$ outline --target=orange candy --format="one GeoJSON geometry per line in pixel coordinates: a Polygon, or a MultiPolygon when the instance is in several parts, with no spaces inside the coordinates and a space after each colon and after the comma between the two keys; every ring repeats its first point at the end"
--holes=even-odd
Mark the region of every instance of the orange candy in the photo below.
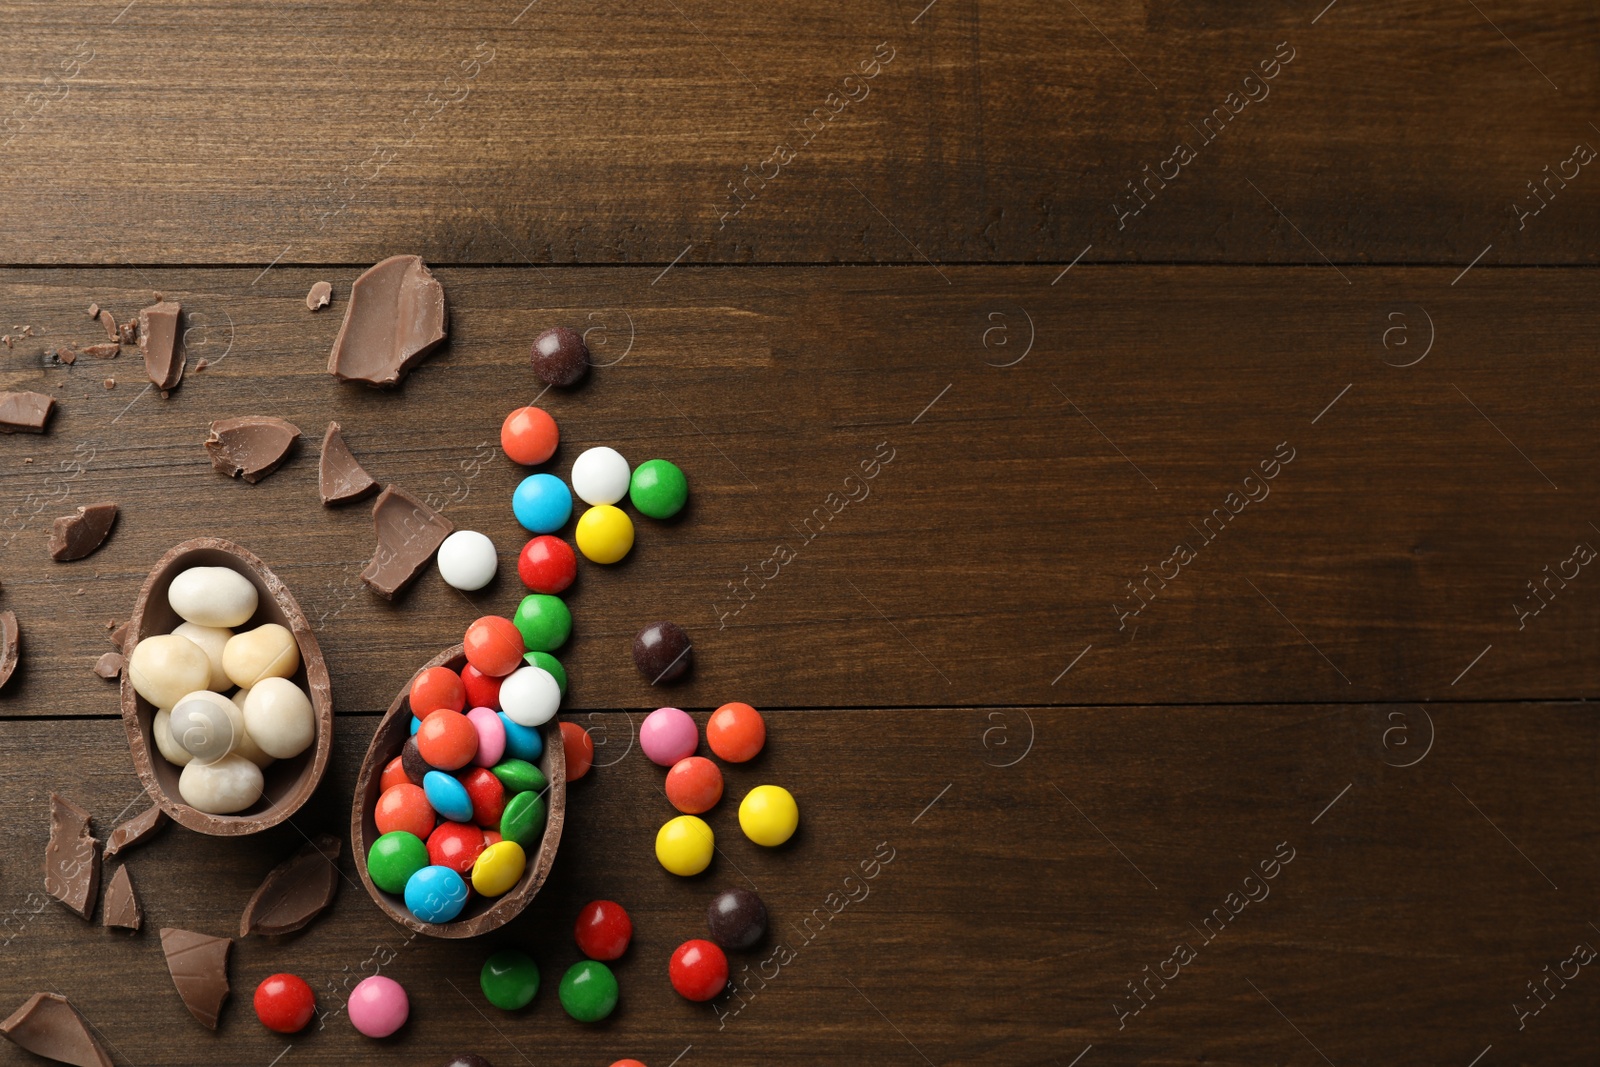
{"type": "Polygon", "coordinates": [[[410,704],[413,714],[424,720],[432,711],[443,709],[459,712],[465,708],[466,695],[464,685],[459,675],[448,667],[434,666],[419,672],[413,680],[410,692],[410,704]]]}
{"type": "Polygon", "coordinates": [[[594,741],[585,728],[570,722],[561,722],[560,727],[566,764],[566,775],[568,782],[583,778],[592,767],[594,754],[594,741]]]}
{"type": "Polygon", "coordinates": [[[397,756],[387,764],[380,778],[380,791],[386,791],[392,786],[402,784],[409,784],[410,780],[402,765],[401,757],[397,756]]]}
{"type": "Polygon", "coordinates": [[[679,761],[668,772],[665,783],[666,796],[676,809],[687,814],[697,815],[708,811],[718,803],[723,793],[723,779],[720,769],[705,757],[691,756],[679,761]]]}
{"type": "Polygon", "coordinates": [[[501,442],[504,453],[515,462],[530,466],[544,463],[553,455],[559,442],[559,431],[554,419],[542,409],[529,406],[513,410],[504,421],[501,432],[501,442]]]}
{"type": "Polygon", "coordinates": [[[416,736],[419,753],[430,766],[443,771],[452,771],[467,765],[477,753],[478,739],[476,728],[466,716],[458,712],[442,709],[431,713],[423,720],[416,736]]]}
{"type": "Polygon", "coordinates": [[[717,709],[707,721],[706,734],[709,746],[719,758],[732,763],[742,763],[754,758],[764,746],[766,732],[763,718],[752,706],[739,702],[730,702],[717,709]]]}
{"type": "Polygon", "coordinates": [[[395,785],[383,791],[375,807],[374,818],[380,835],[398,830],[408,832],[426,842],[436,823],[435,813],[422,788],[409,782],[395,785]]]}
{"type": "MultiPolygon", "coordinates": [[[[464,639],[464,652],[469,663],[484,674],[496,678],[507,676],[523,665],[523,656],[527,650],[520,632],[511,620],[496,616],[487,616],[478,619],[468,627],[464,639]]],[[[464,689],[462,704],[453,709],[459,711],[464,704],[464,689]]]]}

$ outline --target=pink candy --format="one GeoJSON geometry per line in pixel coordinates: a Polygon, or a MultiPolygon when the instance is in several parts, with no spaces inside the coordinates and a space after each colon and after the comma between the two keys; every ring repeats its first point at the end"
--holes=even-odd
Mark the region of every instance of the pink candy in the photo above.
{"type": "Polygon", "coordinates": [[[351,1022],[360,1033],[373,1038],[383,1038],[395,1033],[406,1021],[409,1014],[409,1002],[406,992],[400,984],[389,978],[374,974],[360,982],[351,993],[347,1007],[351,1022]]]}
{"type": "Polygon", "coordinates": [[[683,710],[668,707],[658,709],[646,717],[640,728],[640,745],[648,758],[662,766],[669,767],[694,754],[698,746],[698,729],[693,719],[683,710]]]}
{"type": "Polygon", "coordinates": [[[472,762],[475,766],[492,767],[501,762],[504,753],[506,738],[504,725],[494,710],[486,707],[476,707],[467,712],[467,718],[476,730],[478,737],[477,753],[472,762]]]}

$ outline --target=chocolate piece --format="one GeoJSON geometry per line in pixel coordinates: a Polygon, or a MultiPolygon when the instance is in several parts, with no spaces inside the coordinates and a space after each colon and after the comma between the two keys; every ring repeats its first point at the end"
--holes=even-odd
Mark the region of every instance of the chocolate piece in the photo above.
{"type": "Polygon", "coordinates": [[[87,310],[88,317],[92,319],[97,318],[101,310],[97,302],[91,302],[87,310]]]}
{"type": "Polygon", "coordinates": [[[365,470],[344,442],[340,425],[337,421],[329,423],[322,445],[319,473],[321,498],[324,505],[329,506],[362,499],[377,490],[377,484],[365,470]]]}
{"type": "Polygon", "coordinates": [[[132,319],[119,325],[117,338],[121,345],[132,345],[137,343],[138,337],[138,319],[132,319]]]}
{"type": "Polygon", "coordinates": [[[664,621],[651,624],[638,632],[633,642],[632,653],[637,669],[652,685],[678,678],[689,669],[692,659],[692,643],[686,632],[675,623],[664,621]]]}
{"type": "Polygon", "coordinates": [[[254,934],[279,935],[294,932],[307,926],[331,904],[336,894],[341,876],[337,864],[342,842],[331,835],[319,835],[314,841],[306,845],[269,873],[247,903],[240,923],[240,938],[254,934]]]}
{"type": "Polygon", "coordinates": [[[768,912],[760,897],[746,889],[735,887],[723,891],[714,898],[708,908],[707,921],[712,940],[724,949],[743,950],[751,948],[758,943],[765,934],[768,926],[768,912]]]}
{"type": "Polygon", "coordinates": [[[536,375],[548,384],[556,386],[571,386],[580,380],[589,369],[590,357],[586,344],[578,332],[567,327],[555,327],[540,333],[533,346],[531,362],[536,375]]]}
{"type": "Polygon", "coordinates": [[[233,941],[176,928],[162,928],[160,934],[167,965],[175,986],[186,1007],[199,1022],[211,1029],[216,1030],[220,1011],[230,992],[227,976],[227,960],[233,941]]]}
{"type": "Polygon", "coordinates": [[[310,311],[316,311],[330,303],[332,290],[331,284],[325,281],[319,281],[313,284],[306,297],[306,305],[310,311]]]}
{"type": "Polygon", "coordinates": [[[69,366],[75,363],[77,356],[77,352],[69,346],[65,346],[56,349],[55,354],[57,360],[61,363],[69,366]]]}
{"type": "Polygon", "coordinates": [[[18,1046],[43,1058],[78,1067],[113,1067],[113,1062],[91,1031],[87,1022],[63,995],[42,991],[34,995],[0,1024],[0,1034],[18,1046]]]}
{"type": "Polygon", "coordinates": [[[104,853],[106,857],[112,857],[125,850],[138,846],[148,840],[167,825],[170,820],[159,806],[152,805],[141,814],[118,825],[110,834],[104,853]]]}
{"type": "Polygon", "coordinates": [[[118,505],[114,502],[100,502],[80,507],[74,515],[60,517],[54,520],[49,545],[52,558],[63,562],[84,558],[99,548],[109,534],[118,514],[118,505]]]}
{"type": "Polygon", "coordinates": [[[269,475],[286,459],[291,448],[301,432],[298,427],[282,419],[269,416],[248,416],[239,418],[212,422],[205,445],[216,471],[235,478],[242,477],[253,485],[269,475]]]}
{"type": "Polygon", "coordinates": [[[125,666],[125,659],[121,654],[114,652],[106,652],[98,659],[94,667],[95,673],[105,680],[112,680],[117,679],[125,666]]]}
{"type": "Polygon", "coordinates": [[[89,919],[95,906],[100,874],[100,842],[92,836],[89,812],[52,792],[50,799],[50,836],[46,851],[44,869],[46,891],[84,919],[89,919]]]}
{"type": "Polygon", "coordinates": [[[180,303],[162,301],[140,311],[138,318],[138,345],[144,357],[147,375],[157,389],[170,390],[178,385],[183,375],[184,361],[178,346],[178,326],[181,309],[180,303]]]}
{"type": "Polygon", "coordinates": [[[448,315],[443,288],[417,255],[402,255],[389,258],[367,270],[351,287],[344,320],[330,354],[328,371],[340,379],[384,387],[397,385],[423,358],[447,338],[448,315]]]}
{"type": "Polygon", "coordinates": [[[201,358],[197,362],[195,370],[198,372],[204,372],[210,365],[209,360],[205,358],[201,358]]]}
{"type": "Polygon", "coordinates": [[[132,885],[126,865],[121,865],[113,876],[107,888],[102,909],[102,922],[105,927],[114,927],[136,930],[142,927],[142,911],[132,885]]]}
{"type": "Polygon", "coordinates": [[[109,311],[101,309],[96,317],[105,330],[110,341],[115,342],[119,341],[119,334],[118,325],[114,317],[109,311]]]}
{"type": "Polygon", "coordinates": [[[108,390],[114,389],[116,385],[116,382],[114,378],[105,378],[103,384],[104,388],[108,390]]]}
{"type": "Polygon", "coordinates": [[[83,353],[99,359],[107,359],[116,358],[120,352],[120,345],[114,341],[86,346],[83,350],[83,353]]]}
{"type": "Polygon", "coordinates": [[[124,622],[116,626],[109,635],[109,639],[113,645],[125,654],[130,651],[127,645],[127,640],[130,633],[130,623],[124,622]]]}
{"type": "Polygon", "coordinates": [[[426,566],[441,543],[455,529],[451,522],[397,486],[388,485],[374,504],[373,517],[378,542],[374,557],[361,573],[361,579],[380,596],[391,599],[406,588],[426,566]]]}
{"type": "Polygon", "coordinates": [[[28,391],[0,392],[0,433],[26,432],[31,433],[43,433],[55,404],[54,399],[46,394],[28,391]]]}
{"type": "Polygon", "coordinates": [[[408,779],[414,784],[419,786],[423,784],[426,774],[433,769],[422,757],[415,735],[407,738],[400,755],[402,768],[408,779]]]}
{"type": "Polygon", "coordinates": [[[20,640],[20,632],[14,612],[8,610],[0,613],[0,688],[4,687],[14,671],[19,658],[20,640]]]}

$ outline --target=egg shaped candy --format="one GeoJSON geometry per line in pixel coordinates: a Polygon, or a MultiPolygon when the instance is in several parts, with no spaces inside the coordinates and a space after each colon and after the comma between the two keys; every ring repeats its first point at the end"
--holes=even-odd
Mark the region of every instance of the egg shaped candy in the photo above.
{"type": "Polygon", "coordinates": [[[211,664],[203,650],[185,637],[169,634],[147,637],[136,645],[127,663],[128,678],[138,694],[158,708],[170,708],[185,695],[208,688],[211,678],[211,664]]]}
{"type": "Polygon", "coordinates": [[[245,576],[229,567],[191,567],[172,579],[167,596],[170,607],[186,621],[209,627],[236,627],[244,625],[256,612],[259,602],[259,593],[245,576]]]}
{"type": "Polygon", "coordinates": [[[310,699],[295,683],[285,678],[271,677],[263,680],[250,689],[243,711],[245,729],[263,752],[276,759],[287,759],[298,755],[312,744],[316,736],[316,718],[310,699]]]}
{"type": "Polygon", "coordinates": [[[179,793],[186,804],[208,814],[233,814],[247,809],[260,799],[265,784],[261,769],[241,756],[229,754],[214,762],[205,763],[195,760],[185,766],[179,780],[179,793]]]}

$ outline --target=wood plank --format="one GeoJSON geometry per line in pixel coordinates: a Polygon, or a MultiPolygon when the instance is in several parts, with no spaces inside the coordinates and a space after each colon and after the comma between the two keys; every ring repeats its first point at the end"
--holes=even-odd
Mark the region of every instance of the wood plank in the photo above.
{"type": "MultiPolygon", "coordinates": [[[[226,935],[260,877],[308,833],[343,830],[356,763],[376,719],[345,716],[319,805],[253,841],[201,838],[177,828],[126,857],[148,925],[133,937],[88,924],[38,895],[48,793],[57,789],[86,805],[103,828],[138,795],[119,724],[111,720],[0,722],[5,751],[40,753],[5,770],[0,901],[11,916],[0,930],[0,1007],[47,987],[67,993],[116,1049],[118,1063],[269,1063],[289,1046],[293,1063],[347,1063],[376,1054],[342,1017],[344,980],[380,969],[408,987],[414,1016],[393,1052],[417,1064],[473,1049],[497,1062],[605,1063],[626,1054],[660,1066],[861,1062],[1020,1065],[1070,1062],[1091,1044],[1082,1064],[1287,1063],[1336,1062],[1468,1063],[1491,1043],[1495,1062],[1586,1064],[1599,1037],[1600,990],[1586,966],[1520,1029],[1512,1004],[1536,1005],[1526,987],[1583,945],[1600,945],[1586,904],[1600,887],[1593,837],[1600,721],[1582,704],[1471,704],[1395,714],[1393,706],[1128,708],[773,713],[768,749],[755,765],[728,768],[728,796],[709,817],[722,851],[707,877],[680,881],[656,866],[649,843],[671,810],[660,795],[661,772],[630,745],[637,716],[592,715],[617,748],[573,792],[562,850],[544,892],[504,934],[477,944],[405,939],[354,883],[343,885],[332,912],[297,938],[237,944],[231,968],[234,996],[216,1036],[197,1028],[171,990],[154,933],[163,924],[226,935]],[[665,981],[666,958],[680,941],[701,934],[705,901],[719,886],[756,884],[774,916],[774,942],[735,960],[735,977],[755,976],[783,943],[794,957],[713,1009],[679,1000],[665,981]],[[586,1029],[565,1018],[554,995],[560,974],[578,957],[569,930],[579,907],[598,896],[622,901],[635,920],[635,944],[618,966],[623,1004],[609,1025],[586,1029]],[[247,999],[258,980],[282,969],[301,974],[318,990],[325,1025],[291,1041],[265,1032],[252,1018],[247,999]],[[802,828],[792,846],[765,852],[738,834],[733,801],[765,780],[790,785],[802,806],[802,828]],[[543,986],[529,1011],[508,1017],[485,1005],[474,985],[483,957],[504,943],[525,946],[542,966],[543,986]],[[1136,1014],[1127,986],[1160,969],[1180,941],[1196,953],[1136,1014]]],[[[1,1044],[0,1064],[25,1060],[1,1044]]]]}
{"type": "Polygon", "coordinates": [[[0,697],[2,715],[112,713],[114,694],[90,669],[152,562],[174,542],[205,533],[233,537],[269,561],[318,624],[342,710],[381,710],[418,665],[485,613],[511,613],[521,593],[512,562],[525,537],[507,505],[522,470],[497,453],[502,413],[540,394],[523,355],[534,332],[558,321],[589,327],[601,367],[583,388],[542,396],[566,438],[552,468],[563,477],[582,448],[611,443],[636,463],[656,454],[682,463],[694,487],[686,517],[668,525],[641,519],[633,555],[611,570],[586,564],[570,598],[578,622],[567,649],[572,707],[713,706],[735,697],[765,707],[1558,698],[1596,695],[1600,600],[1581,545],[1594,546],[1600,389],[1570,368],[1594,353],[1580,330],[1600,284],[1593,272],[1506,271],[1369,271],[1348,287],[1330,271],[1080,267],[1052,289],[1048,270],[961,268],[951,289],[920,272],[887,268],[750,270],[642,270],[445,270],[454,339],[393,394],[335,382],[323,368],[354,270],[326,272],[338,285],[333,313],[307,314],[301,298],[318,272],[99,271],[6,272],[0,301],[45,330],[45,343],[93,339],[89,300],[128,315],[157,287],[189,308],[190,375],[168,401],[141,391],[137,356],[41,368],[35,338],[8,354],[0,386],[44,389],[62,403],[49,435],[0,438],[4,557],[0,607],[15,609],[25,634],[24,663],[0,697]],[[500,544],[503,574],[482,594],[457,594],[430,573],[395,604],[377,599],[357,579],[374,546],[367,506],[324,510],[316,500],[317,441],[332,417],[376,478],[402,485],[500,544]],[[287,466],[256,487],[216,475],[201,445],[210,420],[254,413],[283,415],[307,434],[287,466]],[[678,619],[699,643],[692,680],[652,691],[630,665],[631,634],[658,617],[678,619]],[[101,552],[76,564],[52,563],[44,549],[49,519],[101,498],[122,503],[120,523],[101,552]],[[1196,556],[1179,568],[1175,543],[1196,556]]]}
{"type": "Polygon", "coordinates": [[[9,0],[0,7],[12,58],[0,75],[0,263],[369,263],[403,246],[440,263],[895,262],[1092,261],[1343,263],[1593,263],[1600,243],[1600,197],[1574,146],[1594,152],[1600,16],[1583,0],[1466,4],[1433,0],[1390,6],[1149,1],[1141,4],[917,0],[873,7],[788,0],[753,7],[722,0],[656,5],[521,3],[274,4],[9,0]]]}

